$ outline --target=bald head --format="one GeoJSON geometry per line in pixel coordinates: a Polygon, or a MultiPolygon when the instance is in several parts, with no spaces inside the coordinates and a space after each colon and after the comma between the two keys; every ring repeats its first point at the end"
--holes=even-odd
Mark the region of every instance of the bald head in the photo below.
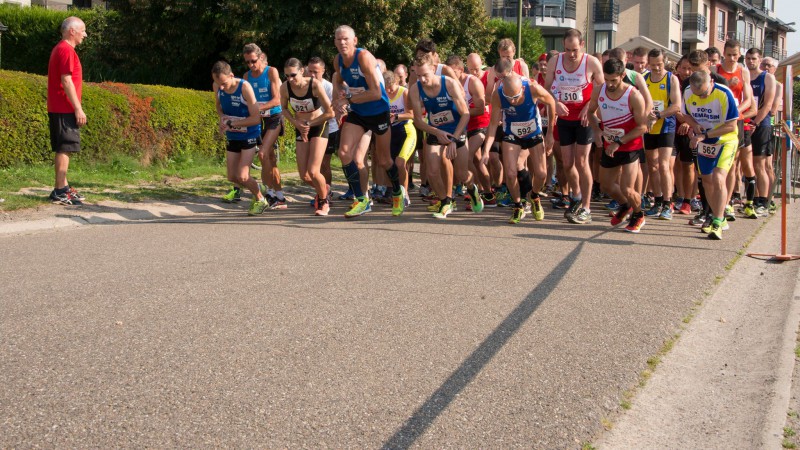
{"type": "Polygon", "coordinates": [[[505,96],[510,97],[515,96],[520,93],[522,86],[522,81],[521,77],[515,76],[507,76],[503,81],[503,91],[505,96]]]}

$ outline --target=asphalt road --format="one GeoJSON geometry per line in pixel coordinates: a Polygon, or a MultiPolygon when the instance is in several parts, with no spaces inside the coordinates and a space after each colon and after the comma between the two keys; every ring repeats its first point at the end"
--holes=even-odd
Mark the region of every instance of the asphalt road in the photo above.
{"type": "Polygon", "coordinates": [[[335,203],[331,218],[315,218],[306,204],[294,204],[287,210],[247,218],[244,204],[192,216],[100,224],[0,237],[0,447],[156,447],[571,448],[596,439],[606,423],[619,415],[622,392],[634,386],[647,362],[676,331],[695,303],[714,289],[716,279],[763,221],[737,220],[721,241],[710,241],[681,216],[670,222],[651,220],[638,236],[611,227],[597,206],[592,225],[570,225],[550,208],[545,221],[506,225],[510,210],[497,208],[476,215],[459,210],[444,222],[431,218],[417,201],[402,218],[392,218],[386,206],[360,219],[344,221],[342,201],[335,203]]]}

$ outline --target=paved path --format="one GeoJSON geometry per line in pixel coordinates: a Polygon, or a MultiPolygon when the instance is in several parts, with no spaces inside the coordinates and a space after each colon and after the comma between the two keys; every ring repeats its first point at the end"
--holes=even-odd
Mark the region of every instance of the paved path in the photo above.
{"type": "Polygon", "coordinates": [[[188,200],[177,208],[138,212],[115,205],[86,209],[78,219],[67,209],[48,210],[50,215],[78,226],[41,230],[18,228],[0,238],[0,447],[30,446],[331,447],[520,447],[553,448],[577,447],[600,436],[604,422],[619,417],[622,392],[634,386],[647,361],[676,331],[693,305],[716,287],[714,281],[763,221],[737,221],[721,242],[710,241],[682,220],[650,222],[639,236],[611,229],[597,208],[593,225],[572,226],[550,209],[544,222],[507,226],[508,210],[498,209],[475,215],[459,211],[444,222],[430,218],[418,201],[400,220],[391,217],[386,207],[355,221],[340,219],[345,207],[338,201],[328,219],[313,218],[305,204],[251,218],[244,215],[245,204],[227,207],[188,200]],[[114,215],[136,219],[108,221],[114,215]]]}

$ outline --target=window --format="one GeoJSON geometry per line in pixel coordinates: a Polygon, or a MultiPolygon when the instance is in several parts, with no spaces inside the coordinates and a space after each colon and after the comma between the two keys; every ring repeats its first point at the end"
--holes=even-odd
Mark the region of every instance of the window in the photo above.
{"type": "Polygon", "coordinates": [[[671,3],[671,14],[673,19],[679,21],[681,20],[680,0],[672,0],[671,3]]]}
{"type": "Polygon", "coordinates": [[[601,53],[611,48],[611,31],[595,31],[595,52],[601,53]]]}
{"type": "Polygon", "coordinates": [[[725,29],[726,15],[725,11],[718,10],[717,15],[717,24],[716,22],[717,30],[717,40],[721,41],[725,41],[725,29]]]}
{"type": "Polygon", "coordinates": [[[677,42],[673,40],[671,40],[670,43],[670,50],[676,53],[679,53],[680,51],[680,43],[677,42]]]}
{"type": "Polygon", "coordinates": [[[764,10],[767,11],[774,11],[774,0],[764,0],[764,10]]]}
{"type": "Polygon", "coordinates": [[[545,43],[545,47],[549,50],[556,50],[563,53],[563,35],[557,35],[555,36],[543,36],[545,43]]]}

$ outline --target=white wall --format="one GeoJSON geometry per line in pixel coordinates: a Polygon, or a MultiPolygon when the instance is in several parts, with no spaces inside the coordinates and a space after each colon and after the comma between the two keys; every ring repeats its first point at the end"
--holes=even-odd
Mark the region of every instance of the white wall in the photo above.
{"type": "Polygon", "coordinates": [[[30,7],[31,5],[31,0],[0,0],[0,3],[4,3],[13,4],[21,6],[25,6],[30,7]]]}

